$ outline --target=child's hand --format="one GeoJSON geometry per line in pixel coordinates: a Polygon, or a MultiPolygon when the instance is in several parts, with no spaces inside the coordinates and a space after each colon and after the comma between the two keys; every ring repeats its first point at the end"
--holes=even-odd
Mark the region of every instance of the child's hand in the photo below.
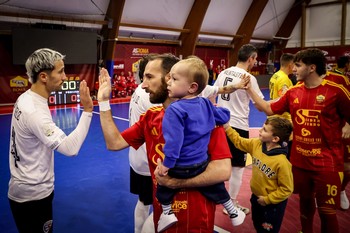
{"type": "Polygon", "coordinates": [[[266,204],[264,200],[264,196],[259,196],[257,202],[262,206],[266,206],[266,204]]]}
{"type": "Polygon", "coordinates": [[[226,131],[230,126],[228,122],[224,124],[223,127],[225,130],[226,131]]]}
{"type": "Polygon", "coordinates": [[[241,81],[237,84],[235,86],[236,89],[247,89],[248,85],[250,82],[250,76],[248,74],[244,74],[242,77],[241,81]]]}

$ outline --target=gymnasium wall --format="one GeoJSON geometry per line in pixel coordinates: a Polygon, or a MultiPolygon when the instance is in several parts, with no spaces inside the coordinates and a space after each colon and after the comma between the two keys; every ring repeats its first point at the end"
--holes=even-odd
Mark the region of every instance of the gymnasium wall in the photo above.
{"type": "MultiPolygon", "coordinates": [[[[12,54],[12,39],[11,35],[0,35],[0,105],[13,104],[21,93],[25,92],[30,86],[25,71],[24,65],[15,65],[12,63],[13,59],[12,54]]],[[[136,64],[141,57],[150,53],[171,53],[176,54],[177,46],[173,45],[128,44],[123,43],[118,43],[115,48],[114,69],[114,73],[119,74],[122,70],[126,75],[128,71],[136,72],[137,68],[136,64]]],[[[269,61],[272,52],[268,48],[260,47],[257,62],[251,73],[256,76],[260,87],[263,88],[268,88],[268,83],[273,71],[273,67],[279,67],[278,60],[269,61]],[[271,62],[274,64],[271,71],[271,62]]],[[[98,68],[96,60],[96,64],[66,64],[66,73],[68,78],[75,78],[79,77],[80,80],[86,80],[91,90],[93,90],[94,83],[98,78],[98,68]]],[[[208,67],[212,61],[214,69],[219,65],[222,66],[228,64],[228,48],[223,48],[196,47],[195,55],[203,59],[208,67]]],[[[350,55],[350,46],[322,47],[328,61],[327,68],[331,69],[335,66],[337,57],[345,55],[350,55]]],[[[294,53],[298,51],[298,48],[289,48],[282,51],[294,53]]]]}

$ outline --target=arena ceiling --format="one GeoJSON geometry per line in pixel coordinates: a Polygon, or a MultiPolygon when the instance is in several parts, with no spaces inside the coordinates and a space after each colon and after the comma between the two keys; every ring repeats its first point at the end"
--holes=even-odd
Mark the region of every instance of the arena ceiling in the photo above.
{"type": "Polygon", "coordinates": [[[263,44],[273,43],[281,48],[288,47],[341,46],[350,44],[350,17],[348,13],[350,9],[350,0],[0,0],[0,33],[11,33],[11,28],[24,25],[31,26],[36,24],[49,25],[63,25],[68,28],[76,30],[90,30],[95,31],[106,41],[110,44],[121,42],[134,42],[168,44],[176,44],[180,46],[184,54],[189,53],[197,46],[228,47],[234,49],[243,43],[263,44]]]}

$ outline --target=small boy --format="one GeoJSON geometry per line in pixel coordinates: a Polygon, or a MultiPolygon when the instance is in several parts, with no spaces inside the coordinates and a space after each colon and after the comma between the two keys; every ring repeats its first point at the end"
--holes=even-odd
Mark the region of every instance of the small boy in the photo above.
{"type": "MultiPolygon", "coordinates": [[[[203,172],[206,168],[208,164],[208,158],[207,149],[211,132],[216,125],[222,125],[228,122],[230,115],[227,109],[215,107],[209,100],[198,96],[206,86],[208,81],[208,71],[206,65],[201,59],[192,56],[177,63],[171,69],[168,84],[169,97],[174,98],[178,98],[178,100],[170,104],[166,109],[162,125],[165,142],[164,149],[165,157],[163,163],[159,168],[159,175],[163,176],[169,174],[169,176],[177,178],[188,178],[193,177],[203,172]]],[[[242,211],[236,209],[227,191],[223,182],[207,187],[199,188],[200,192],[209,199],[218,204],[223,204],[227,210],[234,226],[240,225],[244,221],[245,215],[242,211]]],[[[177,190],[158,185],[156,196],[159,202],[162,204],[163,212],[158,223],[158,232],[163,231],[177,222],[177,219],[171,208],[173,198],[177,190]]]]}
{"type": "Polygon", "coordinates": [[[228,137],[237,148],[251,154],[252,158],[252,177],[250,183],[252,193],[251,200],[252,218],[254,226],[257,232],[278,233],[282,222],[288,198],[293,193],[293,182],[292,167],[287,157],[288,150],[287,145],[290,135],[293,129],[291,122],[284,118],[274,116],[267,119],[262,127],[259,131],[259,138],[248,139],[240,137],[238,133],[227,124],[224,125],[225,130],[228,137]]]}

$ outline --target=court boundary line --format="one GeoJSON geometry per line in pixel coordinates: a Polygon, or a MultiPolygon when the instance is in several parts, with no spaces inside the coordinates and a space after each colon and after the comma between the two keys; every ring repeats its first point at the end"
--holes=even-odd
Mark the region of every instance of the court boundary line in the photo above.
{"type": "Polygon", "coordinates": [[[214,231],[220,233],[231,233],[228,231],[224,230],[224,229],[219,227],[215,225],[214,226],[214,231]]]}

